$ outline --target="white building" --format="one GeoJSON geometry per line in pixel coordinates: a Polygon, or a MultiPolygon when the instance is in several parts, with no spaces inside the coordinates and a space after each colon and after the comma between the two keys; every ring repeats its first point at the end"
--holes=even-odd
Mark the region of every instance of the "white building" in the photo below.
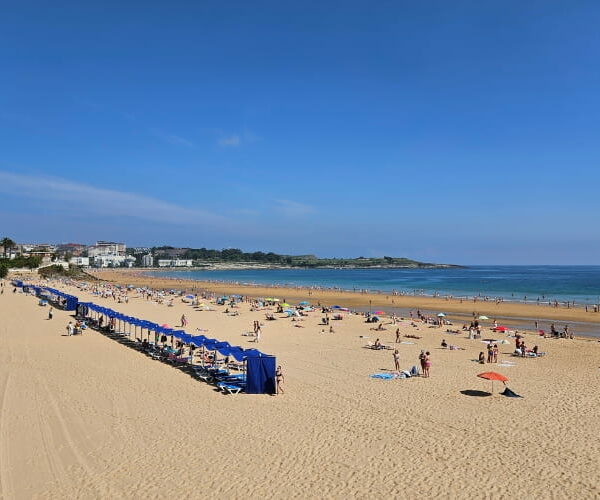
{"type": "Polygon", "coordinates": [[[69,261],[69,263],[78,266],[85,267],[89,267],[90,263],[90,258],[88,257],[72,257],[69,261]]]}
{"type": "Polygon", "coordinates": [[[124,266],[131,267],[135,264],[135,257],[131,256],[111,255],[101,255],[93,257],[93,266],[102,268],[111,267],[120,267],[124,266]]]}
{"type": "Polygon", "coordinates": [[[193,263],[192,259],[158,259],[158,267],[192,267],[193,263]]]}
{"type": "Polygon", "coordinates": [[[95,245],[88,247],[88,255],[91,257],[110,256],[114,256],[125,257],[126,253],[126,245],[123,243],[110,242],[102,241],[97,241],[95,245]]]}
{"type": "Polygon", "coordinates": [[[143,255],[141,260],[142,262],[142,266],[145,267],[152,267],[154,264],[154,257],[150,254],[147,254],[143,255]]]}

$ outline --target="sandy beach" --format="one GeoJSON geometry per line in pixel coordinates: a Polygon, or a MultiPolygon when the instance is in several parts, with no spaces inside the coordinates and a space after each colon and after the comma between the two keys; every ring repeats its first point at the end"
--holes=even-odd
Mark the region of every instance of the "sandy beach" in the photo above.
{"type": "MultiPolygon", "coordinates": [[[[1,419],[0,478],[3,498],[201,498],[208,491],[226,498],[370,498],[384,495],[406,499],[421,494],[439,498],[596,498],[600,493],[598,478],[600,441],[597,416],[600,343],[589,340],[544,339],[526,335],[528,346],[537,343],[546,356],[536,359],[512,358],[513,343],[500,344],[500,365],[481,365],[473,361],[486,344],[424,325],[397,324],[403,333],[422,337],[394,343],[396,326],[385,324],[385,331],[372,331],[361,316],[351,315],[333,323],[335,333],[321,333],[321,313],[314,312],[296,327],[288,318],[264,323],[260,350],[277,356],[285,375],[285,395],[247,395],[225,396],[180,370],[152,359],[93,330],[76,337],[64,336],[69,313],[56,310],[52,320],[47,320],[47,307],[39,307],[35,298],[11,291],[10,286],[0,298],[3,345],[0,355],[1,419]],[[364,349],[365,344],[376,339],[399,349],[402,369],[414,366],[421,348],[431,351],[431,377],[380,381],[368,375],[393,371],[392,351],[364,349]],[[510,377],[509,386],[524,398],[512,399],[499,395],[500,383],[491,397],[468,396],[490,390],[492,384],[475,376],[490,369],[510,377]],[[440,349],[441,338],[466,350],[440,349]]],[[[242,333],[250,330],[253,320],[263,320],[265,311],[252,312],[242,303],[239,316],[225,315],[223,307],[213,305],[214,311],[198,311],[177,299],[172,307],[138,298],[132,293],[128,304],[94,296],[70,286],[60,287],[65,291],[138,317],[176,325],[184,312],[190,321],[186,331],[207,330],[208,335],[245,347],[254,346],[242,333]]],[[[504,335],[485,332],[484,338],[504,339],[504,335]]]]}
{"type": "Polygon", "coordinates": [[[347,291],[255,286],[238,284],[198,281],[150,276],[137,270],[103,270],[93,271],[93,275],[101,279],[122,285],[149,286],[156,289],[169,289],[174,288],[192,292],[201,289],[224,294],[239,294],[254,297],[267,297],[276,296],[294,303],[305,300],[326,305],[340,304],[346,307],[364,310],[382,308],[390,312],[397,310],[407,311],[420,309],[433,314],[443,311],[451,317],[464,322],[473,319],[473,313],[499,319],[499,323],[525,325],[527,329],[534,330],[534,320],[545,321],[545,328],[551,322],[556,322],[562,326],[566,322],[579,322],[589,331],[600,333],[600,313],[594,313],[591,308],[587,313],[583,307],[569,308],[562,306],[557,308],[531,303],[505,302],[461,300],[426,296],[396,295],[381,293],[355,293],[347,291]]]}

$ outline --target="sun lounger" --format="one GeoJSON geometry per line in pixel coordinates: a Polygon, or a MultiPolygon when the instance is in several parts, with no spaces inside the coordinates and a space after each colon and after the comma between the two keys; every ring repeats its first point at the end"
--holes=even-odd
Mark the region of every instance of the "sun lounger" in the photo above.
{"type": "Polygon", "coordinates": [[[243,391],[244,387],[240,385],[234,384],[223,383],[218,383],[216,386],[226,394],[237,394],[243,391]]]}

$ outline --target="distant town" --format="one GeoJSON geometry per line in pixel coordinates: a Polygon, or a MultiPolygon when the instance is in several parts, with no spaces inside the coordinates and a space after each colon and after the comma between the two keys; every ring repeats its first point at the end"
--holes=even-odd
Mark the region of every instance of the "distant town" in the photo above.
{"type": "Polygon", "coordinates": [[[48,244],[39,244],[17,243],[6,237],[0,240],[2,263],[7,268],[17,267],[41,268],[59,265],[65,269],[74,268],[190,268],[195,267],[210,268],[220,264],[230,264],[239,267],[324,267],[347,268],[373,267],[396,268],[436,268],[459,267],[454,265],[425,263],[405,258],[392,257],[370,258],[366,257],[350,258],[319,258],[313,255],[282,255],[271,252],[246,252],[233,248],[218,250],[208,249],[178,248],[169,246],[153,247],[128,247],[124,242],[98,241],[92,245],[76,243],[48,244]]]}

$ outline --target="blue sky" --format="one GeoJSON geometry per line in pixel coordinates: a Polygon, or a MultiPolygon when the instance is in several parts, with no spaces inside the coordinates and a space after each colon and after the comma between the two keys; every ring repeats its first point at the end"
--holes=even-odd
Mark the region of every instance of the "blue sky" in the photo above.
{"type": "Polygon", "coordinates": [[[600,195],[600,3],[543,0],[528,2],[427,1],[401,2],[19,2],[4,7],[0,22],[0,157],[1,233],[18,241],[91,242],[100,239],[124,240],[130,245],[157,245],[225,247],[327,256],[405,256],[421,260],[467,264],[600,264],[600,195]]]}

